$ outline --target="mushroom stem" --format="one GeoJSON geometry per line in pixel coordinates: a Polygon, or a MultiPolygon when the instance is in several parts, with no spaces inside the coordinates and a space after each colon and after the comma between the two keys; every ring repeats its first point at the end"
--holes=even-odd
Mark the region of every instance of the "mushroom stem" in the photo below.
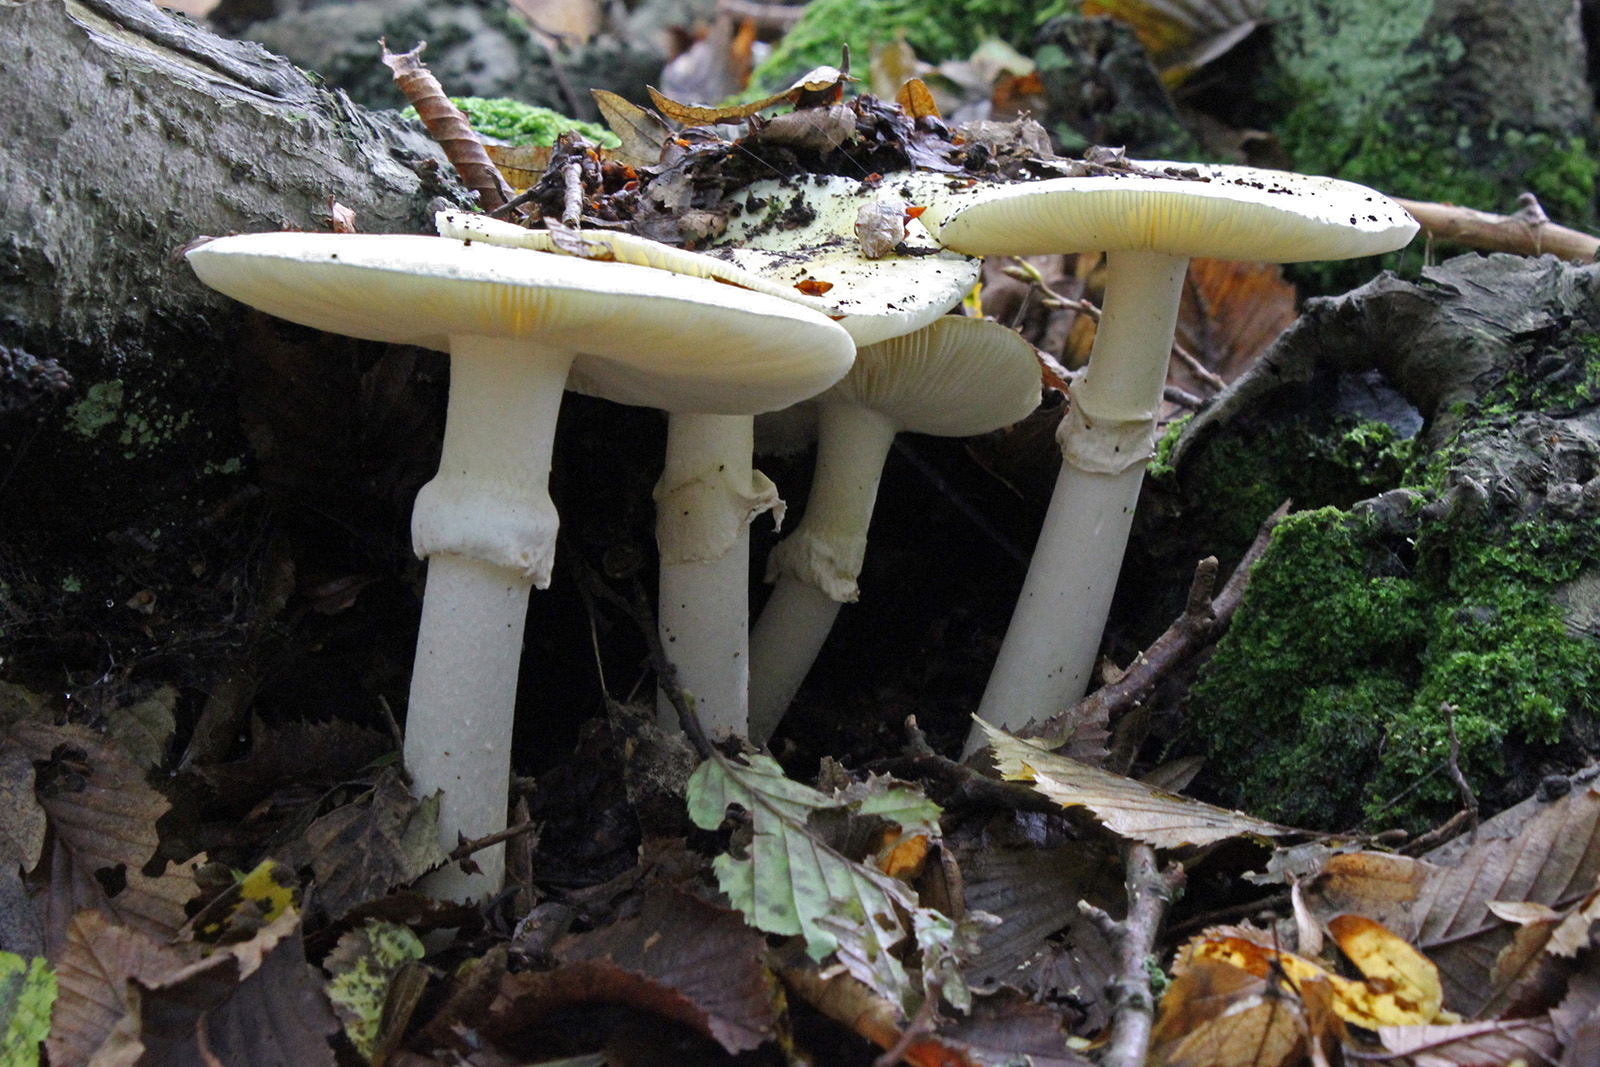
{"type": "MultiPolygon", "coordinates": [[[[713,740],[746,733],[748,712],[749,523],[758,513],[781,504],[771,483],[752,468],[753,416],[706,415],[669,414],[666,462],[656,489],[658,542],[661,554],[658,621],[663,650],[677,670],[677,683],[692,696],[702,730],[713,740]]],[[[664,695],[658,695],[658,714],[664,727],[676,729],[676,717],[664,695]]]]}
{"type": "Polygon", "coordinates": [[[777,725],[815,661],[843,603],[858,599],[856,581],[862,566],[873,509],[885,460],[899,425],[881,413],[849,402],[823,402],[819,409],[818,456],[806,510],[794,533],[774,549],[768,564],[769,581],[776,575],[776,587],[751,634],[750,740],[762,745],[777,725]]]}
{"type": "MultiPolygon", "coordinates": [[[[1009,730],[1056,713],[1081,698],[1087,686],[1109,610],[1146,464],[1153,451],[1154,436],[1188,258],[1148,252],[1108,252],[1104,306],[1085,376],[1073,390],[1072,406],[1057,432],[1064,460],[1025,582],[979,709],[978,717],[1009,730]]],[[[977,726],[967,742],[969,752],[984,744],[977,726]]]]}
{"type": "MultiPolygon", "coordinates": [[[[413,544],[418,555],[430,561],[406,721],[404,759],[419,797],[442,791],[438,831],[447,852],[460,840],[485,836],[506,828],[511,735],[527,605],[531,588],[548,586],[558,520],[547,490],[555,425],[572,354],[561,349],[535,348],[524,342],[461,335],[451,338],[451,375],[444,444],[438,474],[420,491],[413,513],[413,544]]],[[[503,846],[496,846],[474,855],[481,874],[467,875],[454,864],[428,877],[424,888],[435,897],[465,901],[498,891],[503,881],[503,846]]]]}
{"type": "MultiPolygon", "coordinates": [[[[431,556],[405,735],[404,759],[419,797],[440,791],[439,825],[441,843],[448,852],[458,843],[458,834],[472,839],[505,829],[509,782],[511,735],[523,633],[532,581],[511,569],[446,552],[431,556]]],[[[424,890],[438,899],[471,900],[499,890],[503,880],[504,846],[497,845],[473,855],[481,873],[468,876],[454,863],[424,878],[424,890]]]]}

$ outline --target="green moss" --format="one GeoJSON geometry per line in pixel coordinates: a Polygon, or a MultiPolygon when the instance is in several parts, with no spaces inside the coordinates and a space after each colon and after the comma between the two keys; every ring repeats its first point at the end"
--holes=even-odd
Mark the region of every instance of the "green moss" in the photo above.
{"type": "Polygon", "coordinates": [[[838,65],[843,44],[849,43],[856,72],[864,71],[874,46],[888,45],[903,36],[923,61],[936,62],[953,58],[967,58],[984,37],[998,37],[1015,47],[1026,48],[1036,27],[1048,18],[1077,6],[1067,0],[1047,0],[1042,4],[1027,0],[973,0],[953,5],[937,0],[812,0],[803,15],[769,57],[753,73],[752,86],[773,89],[789,85],[794,78],[819,65],[838,65]]]}
{"type": "MultiPolygon", "coordinates": [[[[1600,717],[1600,643],[1570,632],[1550,595],[1553,588],[1600,564],[1600,521],[1546,513],[1508,519],[1327,507],[1286,518],[1254,573],[1244,603],[1191,696],[1190,723],[1212,758],[1215,778],[1226,800],[1291,823],[1342,829],[1360,821],[1418,829],[1451,814],[1458,803],[1455,788],[1442,772],[1450,732],[1442,705],[1451,704],[1463,772],[1480,791],[1505,777],[1510,753],[1535,753],[1561,740],[1569,717],[1600,717]],[[1255,739],[1249,752],[1239,750],[1243,735],[1255,739]]],[[[1559,371],[1541,378],[1517,368],[1487,390],[1481,404],[1460,410],[1464,428],[1450,446],[1416,458],[1384,428],[1357,426],[1328,441],[1330,461],[1364,481],[1410,488],[1419,503],[1448,489],[1450,473],[1487,438],[1505,434],[1515,412],[1591,406],[1600,395],[1600,338],[1570,338],[1559,371]]],[[[1236,452],[1218,459],[1238,469],[1231,502],[1259,492],[1260,465],[1243,464],[1236,452]]],[[[1554,345],[1527,357],[1544,369],[1554,345]]]]}
{"type": "MultiPolygon", "coordinates": [[[[480,134],[500,140],[512,145],[530,145],[551,146],[562,133],[575,131],[597,144],[607,147],[617,147],[620,143],[619,139],[607,129],[596,124],[572,119],[552,110],[502,98],[457,97],[451,101],[465,113],[474,130],[480,134]]],[[[408,108],[402,113],[407,117],[416,118],[415,108],[408,108]]]]}
{"type": "Polygon", "coordinates": [[[1146,469],[1146,477],[1154,479],[1171,477],[1175,472],[1170,460],[1172,450],[1182,433],[1183,427],[1192,419],[1192,415],[1185,415],[1170,422],[1165,432],[1156,447],[1156,452],[1146,469]]]}
{"type": "MultiPolygon", "coordinates": [[[[1187,475],[1194,485],[1185,495],[1195,501],[1188,521],[1210,532],[1210,543],[1225,566],[1231,566],[1253,540],[1262,521],[1287,498],[1303,509],[1327,505],[1345,507],[1397,485],[1412,458],[1414,441],[1398,438],[1391,428],[1381,423],[1360,423],[1348,418],[1329,420],[1294,415],[1245,433],[1219,439],[1193,458],[1187,475]]],[[[1157,456],[1146,474],[1154,480],[1172,476],[1166,459],[1175,440],[1171,431],[1158,446],[1157,456]]]]}
{"type": "Polygon", "coordinates": [[[94,438],[105,428],[118,420],[124,397],[124,384],[119,378],[108,381],[95,383],[88,388],[84,398],[68,407],[66,414],[72,429],[85,438],[94,438]]]}

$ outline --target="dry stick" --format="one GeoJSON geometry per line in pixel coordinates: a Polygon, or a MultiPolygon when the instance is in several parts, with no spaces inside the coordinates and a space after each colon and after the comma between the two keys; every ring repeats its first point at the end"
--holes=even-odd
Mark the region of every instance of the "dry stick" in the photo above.
{"type": "Polygon", "coordinates": [[[1126,864],[1127,918],[1119,922],[1085,900],[1078,907],[1110,936],[1118,946],[1118,972],[1113,984],[1114,1011],[1110,1037],[1099,1061],[1101,1067],[1140,1067],[1145,1063],[1155,1014],[1155,999],[1151,990],[1147,960],[1152,957],[1161,923],[1172,897],[1185,881],[1182,865],[1174,865],[1163,871],[1159,868],[1154,848],[1144,843],[1129,843],[1126,864]]]}
{"type": "Polygon", "coordinates": [[[390,52],[381,39],[382,61],[392,69],[394,80],[424,123],[430,135],[440,146],[465,185],[478,193],[480,206],[490,212],[503,205],[512,195],[511,188],[492,161],[462,112],[454,106],[445,94],[442,86],[420,60],[427,42],[420,42],[412,51],[399,55],[390,52]]]}
{"type": "Polygon", "coordinates": [[[537,825],[531,821],[525,821],[514,826],[483,837],[469,840],[465,839],[449,853],[449,859],[453,862],[464,859],[478,851],[523,835],[535,829],[537,825]]]}
{"type": "Polygon", "coordinates": [[[1460,744],[1453,718],[1455,707],[1448,702],[1441,702],[1441,710],[1445,718],[1449,736],[1448,773],[1463,799],[1463,808],[1467,812],[1470,823],[1469,844],[1475,844],[1479,823],[1479,804],[1474,792],[1465,777],[1459,765],[1460,744]]]}
{"type": "Polygon", "coordinates": [[[570,161],[563,166],[564,196],[564,204],[562,218],[563,225],[576,229],[580,222],[583,204],[582,165],[576,161],[570,161]]]}
{"type": "Polygon", "coordinates": [[[1019,736],[1045,739],[1046,748],[1063,745],[1078,722],[1110,721],[1129,710],[1186,660],[1225,631],[1243,596],[1251,569],[1266,549],[1273,528],[1287,513],[1291,502],[1286,501],[1264,521],[1256,537],[1220,593],[1212,599],[1211,592],[1216,573],[1216,562],[1213,556],[1198,563],[1185,610],[1160,637],[1133,661],[1122,678],[1091,693],[1070,709],[1019,732],[1019,736]]]}
{"type": "Polygon", "coordinates": [[[1517,213],[1507,216],[1446,204],[1396,199],[1398,203],[1416,219],[1430,239],[1443,241],[1482,251],[1498,251],[1524,255],[1553,254],[1563,259],[1586,263],[1594,261],[1600,248],[1600,238],[1549,222],[1532,194],[1524,193],[1519,199],[1523,206],[1517,213]]]}
{"type": "Polygon", "coordinates": [[[936,780],[951,788],[952,793],[940,797],[940,804],[946,808],[977,807],[1059,814],[1061,807],[1027,784],[989,778],[970,767],[937,753],[929,745],[914,716],[908,716],[905,723],[907,741],[899,757],[872,762],[868,768],[876,773],[890,773],[902,778],[927,781],[936,780]]]}

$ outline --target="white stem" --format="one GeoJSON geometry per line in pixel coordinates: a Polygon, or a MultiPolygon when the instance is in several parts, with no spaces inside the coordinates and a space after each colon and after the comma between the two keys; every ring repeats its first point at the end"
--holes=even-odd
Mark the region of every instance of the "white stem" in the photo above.
{"type": "MultiPolygon", "coordinates": [[[[459,837],[477,838],[505,829],[510,772],[510,745],[528,596],[531,587],[547,585],[558,519],[546,491],[555,427],[571,353],[500,340],[452,337],[451,383],[440,472],[419,494],[413,514],[413,542],[418,555],[430,560],[406,722],[404,759],[419,797],[442,791],[439,824],[440,842],[447,851],[457,847],[459,837]]],[[[425,879],[425,891],[443,899],[470,900],[499,891],[503,881],[503,845],[474,855],[482,874],[467,876],[454,864],[425,879]]]]}
{"type": "Polygon", "coordinates": [[[757,746],[764,745],[775,730],[814,663],[843,606],[814,585],[786,573],[779,576],[773,590],[751,633],[750,741],[757,746]]]}
{"type": "MultiPolygon", "coordinates": [[[[676,666],[678,684],[692,696],[700,725],[712,740],[746,733],[748,699],[749,521],[776,501],[775,489],[752,469],[753,417],[672,413],[669,417],[666,462],[657,490],[657,536],[661,551],[658,621],[665,656],[676,666]]],[[[676,716],[663,695],[658,695],[658,716],[664,728],[677,729],[676,716]]]]}
{"type": "Polygon", "coordinates": [[[751,635],[750,740],[763,744],[777,725],[810,670],[837,617],[840,603],[854,601],[881,472],[899,425],[886,416],[853,403],[827,402],[820,405],[816,470],[805,511],[795,533],[774,548],[767,578],[777,577],[777,585],[751,635]]]}
{"type": "MultiPolygon", "coordinates": [[[[509,569],[447,553],[431,556],[405,733],[404,761],[419,797],[442,791],[439,815],[440,841],[447,852],[458,845],[458,833],[471,840],[506,828],[512,725],[527,604],[532,581],[509,569]]],[[[504,846],[497,845],[473,856],[482,873],[468,876],[454,863],[426,878],[424,889],[436,898],[467,901],[499,891],[503,880],[504,846]]]]}
{"type": "MultiPolygon", "coordinates": [[[[1185,258],[1145,252],[1109,252],[1104,306],[1087,371],[1072,393],[1073,408],[1058,432],[1064,463],[1018,603],[977,714],[986,721],[1010,730],[1061,711],[1080,699],[1087,687],[1111,603],[1144,470],[1151,451],[1187,263],[1185,258]]],[[[969,753],[983,743],[976,726],[966,743],[969,753]]]]}

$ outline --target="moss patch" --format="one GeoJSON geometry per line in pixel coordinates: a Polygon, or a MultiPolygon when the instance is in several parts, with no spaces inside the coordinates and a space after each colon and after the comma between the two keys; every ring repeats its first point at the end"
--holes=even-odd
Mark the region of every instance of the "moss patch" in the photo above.
{"type": "Polygon", "coordinates": [[[850,46],[853,66],[863,71],[874,47],[890,44],[902,35],[920,58],[930,62],[967,57],[985,37],[998,37],[1015,47],[1026,48],[1038,24],[1075,6],[1063,0],[1047,0],[1042,4],[1021,0],[974,0],[954,6],[937,0],[815,0],[772,53],[753,73],[751,85],[769,88],[784,87],[801,74],[822,64],[838,65],[843,43],[850,46]]]}
{"type": "MultiPolygon", "coordinates": [[[[552,146],[562,133],[576,131],[591,141],[606,147],[617,147],[621,141],[607,129],[596,124],[572,119],[552,110],[502,98],[459,97],[451,101],[464,112],[476,132],[515,145],[552,146]]],[[[415,115],[414,109],[407,109],[409,114],[415,115]]]]}
{"type": "MultiPolygon", "coordinates": [[[[1212,760],[1213,781],[1225,800],[1291,823],[1326,828],[1403,826],[1415,830],[1435,823],[1458,807],[1455,789],[1443,771],[1449,736],[1442,704],[1452,705],[1463,771],[1476,790],[1495,802],[1508,775],[1522,787],[1563,739],[1570,720],[1600,717],[1600,643],[1570,632],[1551,596],[1553,588],[1600,565],[1600,518],[1540,507],[1507,513],[1439,505],[1463,465],[1525,425],[1530,413],[1591,407],[1600,393],[1600,339],[1581,336],[1544,355],[1533,372],[1513,371],[1488,389],[1451,446],[1414,461],[1394,483],[1407,491],[1357,508],[1328,507],[1291,516],[1278,527],[1231,629],[1191,694],[1190,723],[1212,760]]],[[[1393,468],[1380,439],[1359,428],[1344,439],[1353,458],[1380,456],[1376,475],[1393,468]]],[[[1234,474],[1238,494],[1255,491],[1250,468],[1234,474]]]]}

